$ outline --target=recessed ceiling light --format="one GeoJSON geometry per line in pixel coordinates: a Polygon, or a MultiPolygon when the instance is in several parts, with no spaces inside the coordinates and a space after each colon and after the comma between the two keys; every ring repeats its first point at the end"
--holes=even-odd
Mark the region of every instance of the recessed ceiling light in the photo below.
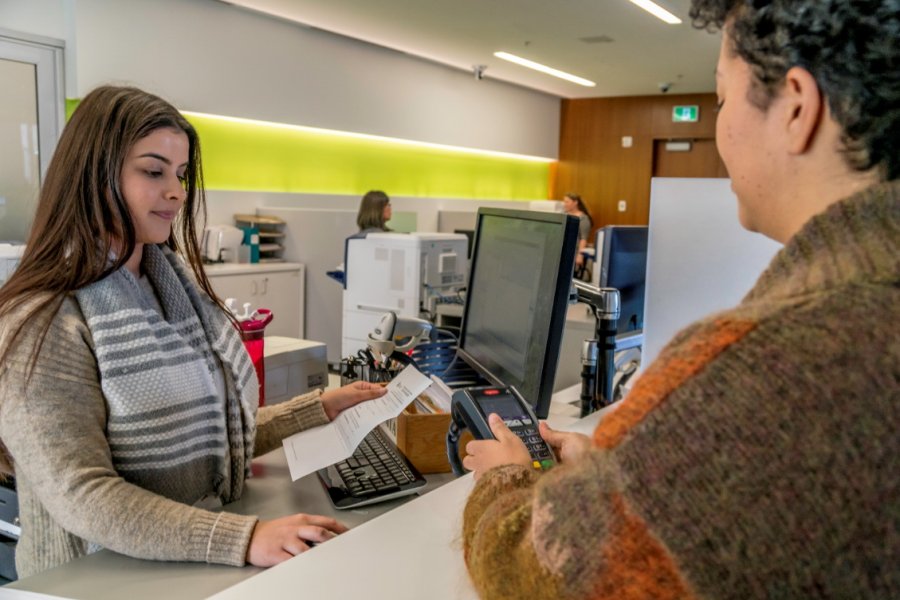
{"type": "Polygon", "coordinates": [[[629,0],[634,4],[645,10],[660,19],[669,24],[679,24],[683,21],[651,0],[629,0]]]}
{"type": "Polygon", "coordinates": [[[497,57],[531,69],[587,87],[593,87],[597,84],[589,80],[549,67],[548,66],[501,51],[493,53],[497,57]]]}

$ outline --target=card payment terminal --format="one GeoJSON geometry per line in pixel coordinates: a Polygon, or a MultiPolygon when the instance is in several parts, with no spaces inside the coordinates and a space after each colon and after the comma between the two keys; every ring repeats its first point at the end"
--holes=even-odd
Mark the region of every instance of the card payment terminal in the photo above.
{"type": "Polygon", "coordinates": [[[493,439],[494,437],[487,420],[490,413],[495,413],[503,419],[505,423],[525,444],[532,458],[532,466],[539,470],[546,470],[554,464],[555,459],[550,448],[540,435],[538,429],[538,421],[531,407],[513,387],[484,386],[461,389],[453,394],[451,406],[451,426],[447,439],[448,458],[456,474],[460,475],[464,472],[458,458],[458,440],[461,429],[468,428],[475,439],[493,439]]]}

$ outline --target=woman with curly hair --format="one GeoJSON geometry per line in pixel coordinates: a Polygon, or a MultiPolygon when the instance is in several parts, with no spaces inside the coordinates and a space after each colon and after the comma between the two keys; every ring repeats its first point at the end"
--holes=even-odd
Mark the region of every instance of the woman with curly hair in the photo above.
{"type": "Polygon", "coordinates": [[[690,14],[696,26],[724,31],[716,76],[718,101],[717,146],[729,171],[742,225],[785,244],[739,306],[700,321],[680,332],[648,368],[625,400],[599,424],[591,438],[541,427],[542,436],[556,449],[561,464],[543,475],[533,470],[525,447],[494,414],[490,419],[497,440],[469,442],[464,463],[478,479],[464,512],[464,556],[475,586],[483,598],[895,598],[900,597],[900,351],[896,325],[900,320],[900,129],[900,4],[895,0],[694,0],[690,14]]]}

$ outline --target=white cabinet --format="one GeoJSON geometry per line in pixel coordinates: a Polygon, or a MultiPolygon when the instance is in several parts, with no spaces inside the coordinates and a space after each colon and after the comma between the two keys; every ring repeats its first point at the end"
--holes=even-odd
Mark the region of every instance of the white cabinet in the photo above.
{"type": "Polygon", "coordinates": [[[214,290],[222,299],[235,298],[237,310],[242,311],[242,304],[250,301],[252,309],[265,308],[272,310],[275,319],[266,327],[266,336],[280,336],[304,339],[304,282],[305,270],[304,265],[296,263],[273,263],[271,264],[231,264],[206,266],[206,273],[214,290]]]}

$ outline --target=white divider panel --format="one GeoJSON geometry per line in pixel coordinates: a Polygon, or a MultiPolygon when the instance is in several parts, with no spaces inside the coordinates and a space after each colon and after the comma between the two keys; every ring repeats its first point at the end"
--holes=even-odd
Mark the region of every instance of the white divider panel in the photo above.
{"type": "Polygon", "coordinates": [[[681,329],[700,318],[738,304],[782,245],[762,235],[743,230],[738,219],[737,200],[730,188],[730,179],[676,178],[654,178],[651,183],[648,261],[642,365],[646,367],[654,360],[664,345],[681,329]]]}

